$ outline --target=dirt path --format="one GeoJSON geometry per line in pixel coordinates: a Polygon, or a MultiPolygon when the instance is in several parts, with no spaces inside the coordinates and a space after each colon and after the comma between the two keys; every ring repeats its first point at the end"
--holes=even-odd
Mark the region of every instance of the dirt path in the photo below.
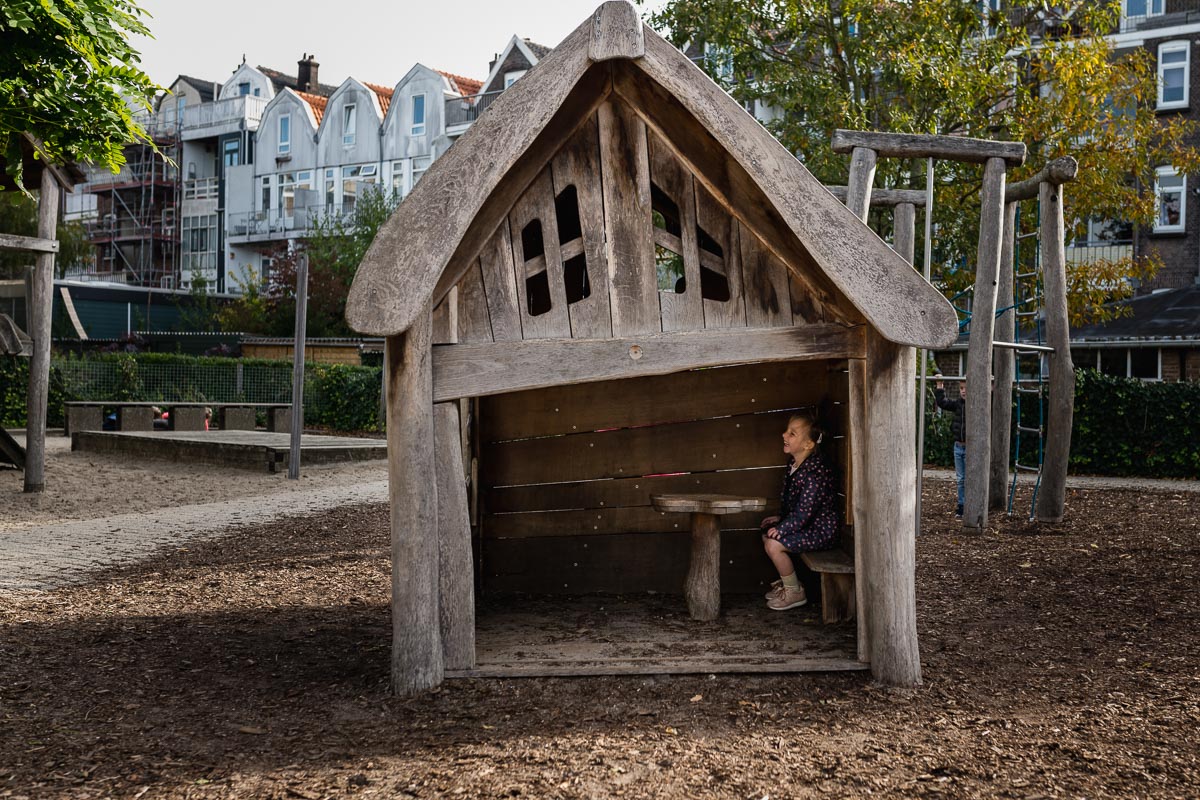
{"type": "Polygon", "coordinates": [[[1012,523],[967,537],[950,516],[948,484],[930,481],[918,553],[918,616],[925,686],[912,692],[884,691],[861,674],[457,681],[417,698],[398,700],[387,692],[390,638],[387,512],[382,505],[356,507],[237,529],[228,536],[165,552],[147,563],[103,572],[93,583],[34,595],[0,597],[0,798],[340,798],[344,797],[761,798],[1194,798],[1200,796],[1200,606],[1195,589],[1200,568],[1200,495],[1071,490],[1068,521],[1055,529],[1012,523]]]}

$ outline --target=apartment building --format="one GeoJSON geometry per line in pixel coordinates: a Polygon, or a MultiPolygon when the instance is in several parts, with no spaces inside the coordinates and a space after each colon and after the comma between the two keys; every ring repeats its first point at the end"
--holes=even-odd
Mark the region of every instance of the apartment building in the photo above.
{"type": "Polygon", "coordinates": [[[416,64],[393,86],[349,78],[336,86],[320,83],[317,58],[304,53],[294,74],[243,62],[222,82],[179,76],[143,123],[159,148],[131,144],[126,168],[116,177],[100,170],[69,200],[65,217],[86,222],[100,257],[70,278],[189,290],[199,280],[211,292],[237,292],[246,281],[264,279],[272,254],[306,236],[323,217],[350,214],[363,191],[382,190],[403,198],[433,162],[485,111],[492,99],[539,61],[550,49],[514,35],[490,63],[487,80],[475,80],[416,64]]]}

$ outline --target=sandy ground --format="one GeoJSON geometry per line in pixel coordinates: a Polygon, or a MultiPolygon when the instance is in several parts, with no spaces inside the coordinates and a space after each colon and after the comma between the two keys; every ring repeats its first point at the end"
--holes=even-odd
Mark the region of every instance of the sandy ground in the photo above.
{"type": "MultiPolygon", "coordinates": [[[[23,472],[0,469],[0,532],[67,521],[85,520],[179,506],[226,501],[297,489],[283,474],[159,460],[136,461],[104,454],[71,452],[69,437],[51,434],[47,439],[46,489],[42,494],[23,494],[23,472]]],[[[305,489],[319,489],[386,479],[386,461],[303,467],[299,485],[305,489]]],[[[24,436],[16,435],[17,441],[24,446],[24,436]]]]}

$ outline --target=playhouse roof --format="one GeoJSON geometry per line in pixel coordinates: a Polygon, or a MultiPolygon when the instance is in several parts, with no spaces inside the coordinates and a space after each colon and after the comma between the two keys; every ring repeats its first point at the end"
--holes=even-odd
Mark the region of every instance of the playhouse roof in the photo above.
{"type": "Polygon", "coordinates": [[[811,173],[732,98],[677,49],[639,22],[632,6],[622,0],[605,3],[519,81],[505,91],[455,145],[435,163],[383,227],[359,267],[347,303],[347,319],[353,328],[369,335],[394,335],[407,330],[430,301],[438,302],[461,277],[512,204],[554,154],[562,140],[559,134],[593,111],[610,92],[619,92],[634,105],[648,112],[664,134],[686,146],[689,126],[699,125],[709,141],[684,154],[694,159],[699,172],[724,180],[726,193],[764,198],[768,206],[759,213],[779,245],[801,255],[795,261],[813,265],[883,337],[898,343],[934,349],[950,345],[957,334],[957,316],[945,298],[836,198],[811,173]]]}

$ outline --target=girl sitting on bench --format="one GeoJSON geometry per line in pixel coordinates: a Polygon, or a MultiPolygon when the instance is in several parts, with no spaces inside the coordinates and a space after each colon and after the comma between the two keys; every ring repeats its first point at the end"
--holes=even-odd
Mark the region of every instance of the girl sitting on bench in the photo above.
{"type": "Polygon", "coordinates": [[[805,605],[807,601],[804,590],[800,585],[789,553],[809,552],[829,549],[834,546],[840,526],[833,468],[816,449],[824,436],[811,412],[792,415],[783,434],[783,450],[789,457],[789,466],[784,478],[781,496],[781,516],[766,517],[761,524],[764,549],[781,576],[766,595],[768,608],[781,611],[805,605]]]}

